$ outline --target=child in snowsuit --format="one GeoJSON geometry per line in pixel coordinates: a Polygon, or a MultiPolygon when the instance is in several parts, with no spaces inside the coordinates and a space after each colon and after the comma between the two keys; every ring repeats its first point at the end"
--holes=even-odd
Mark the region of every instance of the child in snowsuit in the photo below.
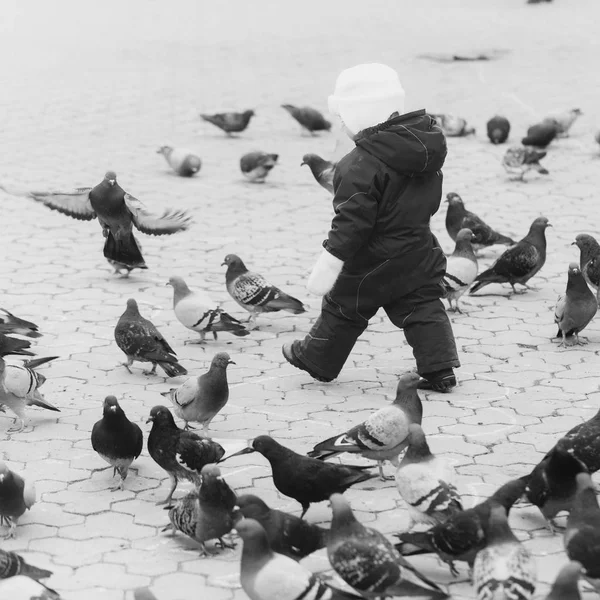
{"type": "Polygon", "coordinates": [[[440,298],[443,294],[441,282],[446,266],[445,256],[430,228],[430,218],[439,208],[442,190],[442,168],[447,152],[445,137],[433,118],[421,110],[404,114],[404,91],[394,70],[381,64],[364,64],[344,71],[338,76],[334,95],[329,97],[329,110],[341,119],[343,128],[357,146],[339,161],[334,176],[334,217],[324,248],[309,278],[307,287],[310,292],[323,297],[321,314],[304,340],[283,345],[282,351],[287,361],[319,381],[330,382],[338,376],[355,343],[379,308],[383,308],[394,325],[402,329],[415,357],[422,388],[445,392],[456,385],[453,368],[460,366],[451,324],[440,298]]]}

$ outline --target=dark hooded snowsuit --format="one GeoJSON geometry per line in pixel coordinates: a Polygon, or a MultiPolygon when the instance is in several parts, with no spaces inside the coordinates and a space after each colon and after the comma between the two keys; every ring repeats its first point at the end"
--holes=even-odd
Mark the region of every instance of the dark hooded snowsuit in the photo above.
{"type": "Polygon", "coordinates": [[[445,137],[433,118],[421,110],[392,118],[378,126],[361,131],[355,139],[356,147],[337,164],[334,180],[334,216],[328,238],[323,245],[331,254],[344,262],[343,269],[332,290],[323,298],[321,315],[297,350],[298,359],[319,375],[328,378],[337,377],[357,340],[379,308],[383,308],[392,322],[403,330],[416,360],[418,373],[423,374],[460,366],[451,325],[440,298],[443,294],[441,280],[445,272],[446,258],[430,228],[430,217],[437,212],[441,200],[443,175],[440,170],[447,154],[445,137]]]}

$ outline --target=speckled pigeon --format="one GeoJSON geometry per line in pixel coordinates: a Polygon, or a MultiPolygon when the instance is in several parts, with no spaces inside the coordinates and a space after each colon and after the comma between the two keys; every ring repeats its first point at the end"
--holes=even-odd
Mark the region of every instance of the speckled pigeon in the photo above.
{"type": "Polygon", "coordinates": [[[546,175],[550,172],[538,162],[547,155],[546,151],[538,150],[531,147],[519,146],[515,146],[508,149],[503,157],[502,164],[505,170],[511,175],[516,175],[516,180],[524,181],[524,175],[530,170],[534,170],[541,174],[546,175]]]}
{"type": "Polygon", "coordinates": [[[244,131],[248,126],[251,119],[255,114],[254,110],[247,110],[243,112],[226,112],[209,115],[210,114],[200,114],[200,116],[203,120],[216,126],[225,132],[229,137],[233,133],[238,133],[244,131]]]}
{"type": "Polygon", "coordinates": [[[48,578],[53,574],[51,571],[28,564],[23,557],[16,553],[0,549],[0,580],[21,575],[25,576],[37,581],[48,578]]]}

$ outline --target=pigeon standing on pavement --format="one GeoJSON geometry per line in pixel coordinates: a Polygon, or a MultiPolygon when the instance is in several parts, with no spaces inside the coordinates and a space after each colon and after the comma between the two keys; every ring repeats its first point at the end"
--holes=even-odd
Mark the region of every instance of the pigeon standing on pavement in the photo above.
{"type": "Polygon", "coordinates": [[[190,226],[191,219],[184,211],[168,209],[159,217],[151,215],[140,201],[123,190],[117,182],[117,175],[110,171],[105,174],[103,181],[93,188],[79,188],[71,192],[31,192],[29,196],[50,208],[76,219],[88,221],[98,217],[105,238],[104,255],[111,264],[131,269],[136,268],[147,268],[136,239],[132,233],[133,226],[143,233],[150,235],[168,235],[185,230],[190,226]]]}
{"type": "Polygon", "coordinates": [[[243,155],[240,160],[240,168],[244,176],[253,183],[264,183],[267,176],[277,163],[278,158],[278,154],[271,154],[260,151],[255,151],[243,155]]]}
{"type": "Polygon", "coordinates": [[[133,461],[140,456],[143,446],[143,436],[141,428],[137,424],[130,422],[114,395],[108,395],[103,402],[103,418],[95,423],[92,429],[91,438],[92,447],[100,456],[104,460],[112,466],[114,470],[113,475],[120,474],[120,483],[117,489],[124,490],[124,484],[129,468],[133,461]]]}
{"type": "Polygon", "coordinates": [[[547,116],[543,121],[543,123],[553,123],[557,130],[558,137],[568,137],[570,129],[578,117],[584,113],[578,108],[568,110],[554,113],[547,116]]]}
{"type": "Polygon", "coordinates": [[[510,123],[506,117],[496,115],[486,123],[488,137],[493,144],[501,144],[507,141],[510,131],[510,123]]]}
{"type": "Polygon", "coordinates": [[[238,337],[246,336],[250,333],[242,323],[218,307],[204,291],[194,291],[190,290],[183,278],[172,276],[167,284],[172,286],[174,291],[173,302],[173,308],[178,321],[187,328],[200,334],[200,338],[196,340],[187,340],[184,344],[189,343],[200,344],[204,342],[207,333],[211,333],[216,341],[218,332],[228,332],[238,337]]]}
{"type": "Polygon", "coordinates": [[[526,283],[541,270],[546,260],[546,241],[545,232],[546,228],[551,226],[546,217],[538,217],[533,222],[527,235],[515,245],[507,249],[495,262],[491,267],[478,275],[468,294],[473,294],[485,286],[494,283],[510,283],[513,293],[518,293],[514,285],[518,283],[526,288],[531,289],[526,283]]]}
{"type": "Polygon", "coordinates": [[[359,523],[346,499],[340,494],[333,494],[330,499],[333,514],[330,533],[327,544],[327,552],[330,563],[339,576],[350,586],[368,597],[413,596],[428,598],[443,598],[449,596],[439,586],[420,573],[398,553],[391,542],[377,530],[366,527],[359,523]]]}
{"type": "Polygon", "coordinates": [[[279,510],[270,508],[261,498],[251,494],[238,496],[237,505],[243,517],[253,519],[259,522],[265,530],[271,547],[274,551],[294,559],[299,560],[326,546],[327,537],[330,531],[317,525],[311,524],[296,516],[279,510]]]}
{"type": "Polygon", "coordinates": [[[329,131],[331,128],[331,122],[324,118],[324,116],[316,109],[309,107],[299,107],[289,104],[283,104],[282,106],[301,126],[305,130],[312,134],[319,131],[329,131]]]}
{"type": "Polygon", "coordinates": [[[476,133],[475,128],[469,125],[465,119],[451,114],[433,114],[430,116],[434,117],[444,134],[448,137],[462,137],[472,135],[476,133]]]}
{"type": "Polygon", "coordinates": [[[166,499],[158,504],[166,504],[170,502],[179,480],[181,479],[190,481],[196,485],[200,485],[200,471],[205,465],[219,461],[223,456],[225,452],[221,445],[209,438],[202,437],[192,432],[178,428],[171,413],[168,408],[159,405],[152,408],[147,422],[152,422],[152,428],[147,441],[148,452],[154,461],[167,472],[171,482],[171,489],[166,499]]]}
{"type": "Polygon", "coordinates": [[[266,312],[275,312],[283,310],[296,314],[306,313],[303,303],[274,286],[268,283],[262,275],[249,271],[239,256],[229,253],[222,264],[227,266],[226,277],[226,288],[230,295],[239,305],[250,313],[249,326],[254,328],[257,315],[266,312]]]}
{"type": "Polygon", "coordinates": [[[398,491],[407,505],[410,520],[407,530],[412,529],[416,523],[424,523],[432,525],[446,521],[449,517],[464,510],[457,490],[450,480],[452,476],[451,469],[447,462],[432,454],[423,431],[419,424],[411,424],[409,428],[408,447],[404,456],[396,472],[395,480],[398,491]]]}
{"type": "Polygon", "coordinates": [[[36,581],[48,578],[53,574],[51,571],[28,564],[23,557],[16,553],[0,549],[0,580],[2,580],[21,575],[28,577],[36,581]]]}
{"type": "Polygon", "coordinates": [[[504,597],[520,600],[528,600],[533,596],[537,579],[537,570],[535,560],[531,554],[516,537],[509,525],[506,511],[504,507],[498,505],[492,507],[489,520],[486,525],[486,546],[478,552],[473,567],[473,583],[478,600],[487,600],[495,597],[498,588],[503,589],[504,597]]]}
{"type": "Polygon", "coordinates": [[[568,280],[565,293],[559,297],[555,309],[554,320],[558,327],[557,337],[561,338],[560,346],[567,346],[567,340],[573,340],[570,345],[582,345],[587,343],[579,339],[579,334],[592,320],[598,309],[598,303],[594,294],[589,288],[577,263],[570,263],[568,271],[568,280]]]}
{"type": "Polygon", "coordinates": [[[558,133],[558,127],[555,121],[549,120],[542,123],[536,124],[528,128],[526,137],[521,140],[521,143],[525,146],[531,146],[544,149],[555,139],[558,133]]]}
{"type": "Polygon", "coordinates": [[[545,600],[581,600],[581,596],[579,591],[578,582],[581,573],[582,567],[581,563],[575,561],[571,561],[561,569],[554,582],[548,595],[545,600]]]}
{"type": "Polygon", "coordinates": [[[593,236],[586,234],[579,234],[571,245],[577,245],[580,250],[580,268],[584,278],[590,287],[592,287],[597,292],[600,286],[600,246],[593,236]]]}
{"type": "Polygon", "coordinates": [[[157,152],[158,154],[162,154],[165,158],[167,162],[174,172],[183,177],[191,177],[200,171],[202,163],[200,157],[199,157],[190,151],[183,149],[176,149],[170,146],[161,146],[157,152]]]}
{"type": "Polygon", "coordinates": [[[126,354],[127,362],[122,364],[131,373],[130,367],[134,361],[152,363],[152,369],[144,374],[155,374],[157,365],[161,367],[169,377],[187,374],[187,370],[178,363],[175,352],[152,323],[140,315],[136,299],[127,299],[127,309],[120,318],[115,328],[114,333],[115,340],[119,348],[126,354]]]}
{"type": "Polygon", "coordinates": [[[37,338],[42,336],[37,325],[34,323],[20,318],[11,313],[7,309],[0,308],[0,333],[5,334],[14,334],[32,338],[37,338]]]}
{"type": "Polygon", "coordinates": [[[502,164],[505,170],[511,175],[516,175],[516,180],[524,181],[524,175],[530,170],[534,170],[541,174],[546,175],[550,172],[542,166],[539,161],[547,155],[546,151],[538,150],[534,148],[521,146],[513,146],[507,150],[503,158],[502,164]]]}
{"type": "Polygon", "coordinates": [[[302,519],[312,503],[328,500],[332,493],[342,493],[350,487],[356,484],[377,477],[364,471],[370,467],[349,466],[341,464],[333,464],[298,454],[290,449],[283,446],[267,435],[261,435],[254,439],[251,446],[246,448],[227,457],[227,461],[233,457],[255,452],[262,454],[269,462],[271,466],[274,485],[281,494],[292,498],[301,504],[302,509],[302,519]]]}
{"type": "Polygon", "coordinates": [[[0,331],[0,358],[9,355],[17,355],[34,356],[34,353],[28,350],[31,346],[31,342],[28,340],[23,340],[6,335],[0,331]]]}
{"type": "Polygon", "coordinates": [[[442,280],[442,284],[444,288],[444,297],[448,302],[451,311],[462,313],[458,302],[460,298],[467,290],[475,279],[478,273],[478,262],[472,247],[471,243],[474,237],[473,232],[466,228],[459,231],[456,241],[455,249],[452,255],[447,258],[446,271],[442,280]]]}
{"type": "Polygon", "coordinates": [[[213,358],[209,370],[198,377],[194,377],[187,380],[178,388],[173,388],[161,394],[169,399],[173,405],[175,414],[185,422],[185,429],[190,429],[189,422],[197,422],[201,424],[205,435],[212,420],[226,404],[229,398],[229,388],[227,378],[227,366],[234,363],[227,352],[219,352],[213,358]]]}
{"type": "Polygon", "coordinates": [[[301,166],[308,165],[316,181],[325,189],[332,194],[334,193],[333,184],[333,179],[335,171],[336,163],[326,160],[316,154],[311,153],[303,155],[301,166]]]}
{"type": "Polygon", "coordinates": [[[18,521],[25,511],[31,508],[36,501],[36,493],[35,486],[32,482],[24,480],[21,476],[10,470],[4,462],[0,461],[0,524],[4,523],[9,526],[8,538],[15,538],[18,521]]]}
{"type": "Polygon", "coordinates": [[[224,131],[229,136],[234,133],[238,133],[244,131],[248,126],[251,119],[255,114],[254,110],[247,110],[243,112],[231,112],[217,113],[212,115],[204,114],[200,114],[200,116],[203,120],[212,124],[224,131]]]}
{"type": "Polygon", "coordinates": [[[381,408],[369,416],[366,420],[345,432],[337,435],[317,444],[312,451],[308,453],[309,457],[326,460],[345,452],[353,454],[358,454],[365,458],[378,461],[380,479],[385,480],[382,467],[383,461],[388,460],[397,467],[399,454],[407,447],[409,428],[412,423],[420,424],[422,420],[423,408],[417,389],[421,378],[417,373],[411,372],[401,376],[398,382],[395,400],[389,405],[381,408]]]}

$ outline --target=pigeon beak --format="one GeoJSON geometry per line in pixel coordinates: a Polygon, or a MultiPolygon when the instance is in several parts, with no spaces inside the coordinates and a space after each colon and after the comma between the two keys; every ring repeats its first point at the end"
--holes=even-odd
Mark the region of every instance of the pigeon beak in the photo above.
{"type": "Polygon", "coordinates": [[[154,421],[154,417],[150,417],[146,420],[146,424],[154,421]]]}
{"type": "Polygon", "coordinates": [[[170,390],[167,391],[159,393],[164,397],[168,397],[170,394],[170,390]]]}
{"type": "Polygon", "coordinates": [[[227,364],[236,364],[236,362],[232,360],[229,360],[227,364]]]}
{"type": "Polygon", "coordinates": [[[303,166],[307,164],[307,163],[303,161],[303,162],[300,163],[300,166],[303,166]]]}
{"type": "Polygon", "coordinates": [[[234,524],[234,525],[244,518],[244,514],[241,511],[239,506],[235,506],[232,512],[232,516],[234,524]]]}
{"type": "Polygon", "coordinates": [[[113,405],[114,406],[112,406],[108,409],[112,412],[116,412],[117,408],[117,407],[113,405]]]}
{"type": "Polygon", "coordinates": [[[114,185],[116,181],[117,180],[111,179],[108,180],[108,181],[111,186],[115,186],[114,185]]]}
{"type": "Polygon", "coordinates": [[[577,245],[577,241],[576,243],[575,241],[570,244],[571,245],[577,245]]]}
{"type": "Polygon", "coordinates": [[[225,266],[227,263],[226,262],[222,262],[221,265],[221,266],[225,266]]]}
{"type": "Polygon", "coordinates": [[[247,447],[226,457],[219,460],[218,462],[220,463],[230,459],[234,457],[248,454],[256,452],[254,448],[250,447],[247,447]]]}
{"type": "Polygon", "coordinates": [[[172,284],[170,282],[166,282],[165,285],[165,286],[169,286],[172,284]]]}

